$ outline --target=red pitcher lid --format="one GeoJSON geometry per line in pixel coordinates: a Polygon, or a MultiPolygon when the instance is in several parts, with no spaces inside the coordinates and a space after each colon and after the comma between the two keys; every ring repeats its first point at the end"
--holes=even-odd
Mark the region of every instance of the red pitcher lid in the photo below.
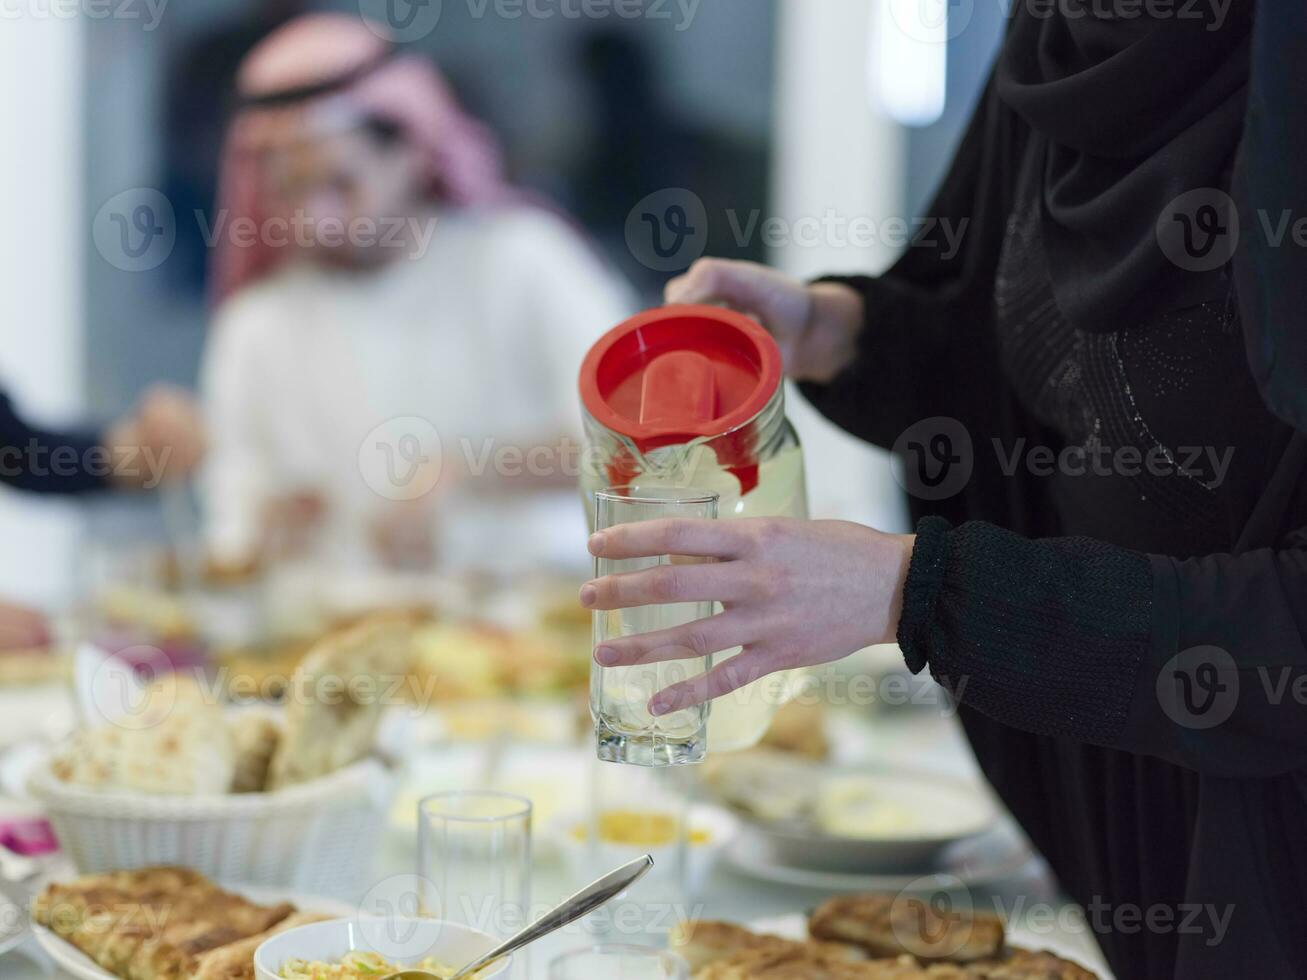
{"type": "Polygon", "coordinates": [[[744,315],[715,306],[683,305],[652,309],[627,320],[603,336],[590,350],[580,370],[580,391],[584,408],[600,424],[631,439],[643,450],[719,435],[736,429],[763,412],[782,380],[781,354],[775,342],[759,324],[744,315]]]}

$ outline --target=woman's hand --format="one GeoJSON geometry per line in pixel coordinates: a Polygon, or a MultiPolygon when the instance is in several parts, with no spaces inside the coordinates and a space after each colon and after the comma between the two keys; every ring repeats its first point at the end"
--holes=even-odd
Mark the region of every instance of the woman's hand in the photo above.
{"type": "Polygon", "coordinates": [[[667,630],[607,641],[594,652],[601,666],[623,666],[700,656],[741,646],[742,652],[701,675],[660,692],[649,702],[651,714],[662,715],[726,694],[770,673],[838,660],[866,646],[894,640],[902,604],[902,593],[914,541],[913,536],[883,534],[865,526],[844,522],[763,518],[725,521],[668,520],[621,525],[593,535],[588,546],[594,556],[613,559],[670,555],[717,559],[707,563],[678,563],[593,580],[581,588],[581,605],[600,610],[691,601],[720,601],[724,611],[710,618],[667,630]]]}
{"type": "Polygon", "coordinates": [[[693,265],[687,273],[667,283],[665,301],[676,304],[718,303],[754,317],[774,336],[781,350],[787,375],[799,381],[828,382],[846,368],[855,355],[857,338],[863,326],[864,304],[860,294],[845,285],[830,283],[808,285],[765,266],[748,262],[704,258],[693,265]]]}
{"type": "Polygon", "coordinates": [[[29,608],[8,603],[0,602],[0,655],[6,651],[35,649],[48,647],[51,640],[48,626],[45,617],[38,612],[29,608]]]}

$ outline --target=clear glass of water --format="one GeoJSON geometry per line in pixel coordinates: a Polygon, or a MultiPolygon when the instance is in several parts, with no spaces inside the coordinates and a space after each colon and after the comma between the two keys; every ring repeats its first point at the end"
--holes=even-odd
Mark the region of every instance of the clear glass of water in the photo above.
{"type": "Polygon", "coordinates": [[[655,980],[689,980],[690,974],[687,962],[676,954],[648,947],[625,945],[610,945],[578,950],[559,956],[550,965],[549,980],[655,980]]]}
{"type": "MultiPolygon", "coordinates": [[[[532,804],[527,798],[492,792],[449,792],[426,797],[419,802],[418,876],[422,889],[421,911],[424,915],[477,929],[504,940],[529,924],[532,862],[532,804]]],[[[515,955],[513,977],[528,976],[527,950],[515,955]]]]}
{"type": "MultiPolygon", "coordinates": [[[[660,650],[645,662],[619,668],[591,664],[591,711],[595,729],[598,757],[603,761],[644,766],[671,766],[702,762],[706,753],[709,706],[705,704],[655,717],[647,709],[652,696],[665,688],[705,672],[711,665],[711,657],[695,656],[688,651],[660,650]]],[[[718,493],[686,489],[623,487],[606,489],[595,494],[595,531],[600,531],[620,525],[659,519],[717,519],[718,493]]],[[[662,604],[593,613],[593,641],[596,648],[606,640],[667,629],[708,617],[714,614],[713,601],[662,604]]],[[[668,555],[630,559],[595,559],[595,577],[640,571],[664,565],[702,560],[668,555]]]]}

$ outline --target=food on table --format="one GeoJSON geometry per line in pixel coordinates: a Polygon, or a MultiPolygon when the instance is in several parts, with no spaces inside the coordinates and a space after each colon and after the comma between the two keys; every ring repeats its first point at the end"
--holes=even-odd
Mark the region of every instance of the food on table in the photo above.
{"type": "Polygon", "coordinates": [[[259,946],[271,936],[304,925],[327,920],[332,916],[308,912],[297,912],[290,915],[265,932],[217,948],[200,955],[198,968],[188,980],[255,980],[254,955],[259,946]]]}
{"type": "Polygon", "coordinates": [[[96,608],[105,621],[113,625],[138,629],[153,637],[161,639],[192,639],[196,634],[196,624],[182,597],[156,589],[119,585],[114,585],[96,597],[96,608]]]}
{"type": "Polygon", "coordinates": [[[818,761],[826,759],[831,751],[825,727],[825,706],[819,702],[801,701],[791,701],[779,707],[760,743],[761,747],[794,754],[818,761]]]}
{"type": "Polygon", "coordinates": [[[72,673],[72,659],[65,651],[46,648],[33,649],[15,649],[0,651],[0,688],[16,687],[60,683],[70,680],[72,673]]]}
{"type": "Polygon", "coordinates": [[[68,884],[51,884],[33,901],[32,919],[84,953],[107,971],[126,980],[238,980],[253,976],[252,951],[271,930],[316,919],[297,916],[294,907],[285,903],[264,907],[222,890],[194,871],[175,867],[155,867],[83,877],[68,884]],[[233,958],[234,943],[242,952],[233,958]]]}
{"type": "Polygon", "coordinates": [[[236,759],[234,741],[217,701],[193,677],[169,674],[156,679],[122,720],[79,732],[53,757],[50,768],[55,777],[65,782],[101,790],[124,790],[163,795],[202,795],[227,793],[232,785],[236,759]]]}
{"type": "Polygon", "coordinates": [[[435,623],[418,629],[414,638],[415,659],[414,670],[418,689],[443,702],[488,700],[520,695],[550,695],[583,688],[588,677],[590,644],[587,633],[581,636],[569,629],[542,627],[514,632],[490,626],[435,623]]]}
{"type": "Polygon", "coordinates": [[[912,896],[858,895],[832,898],[814,910],[809,920],[809,932],[815,938],[858,945],[872,956],[885,957],[907,952],[922,960],[946,960],[964,962],[993,958],[1004,949],[1005,933],[1002,918],[992,913],[970,909],[938,908],[927,899],[912,896]]]}
{"type": "Polygon", "coordinates": [[[889,797],[875,778],[856,775],[830,776],[823,781],[813,807],[813,818],[818,828],[829,835],[860,839],[878,839],[888,837],[902,837],[927,829],[922,825],[929,822],[929,815],[919,813],[897,803],[889,797]]]}
{"type": "Polygon", "coordinates": [[[286,715],[285,734],[271,760],[266,789],[274,790],[315,779],[360,760],[372,750],[382,713],[407,676],[412,657],[413,624],[410,618],[387,615],[368,620],[320,642],[310,651],[291,678],[286,715]]]}
{"type": "Polygon", "coordinates": [[[291,678],[285,713],[277,716],[254,710],[224,711],[219,687],[188,673],[169,673],[153,681],[123,719],[78,733],[53,755],[49,772],[60,781],[97,790],[192,796],[271,791],[319,778],[362,759],[372,750],[381,714],[409,676],[411,625],[407,619],[386,615],[329,636],[313,646],[291,678]]]}
{"type": "Polygon", "coordinates": [[[281,742],[283,732],[280,724],[271,716],[253,711],[248,711],[228,720],[232,733],[235,751],[234,770],[230,792],[239,793],[261,792],[265,789],[272,760],[281,742]]]}
{"type": "Polygon", "coordinates": [[[496,697],[505,691],[500,665],[508,660],[508,637],[505,632],[486,627],[438,623],[419,628],[413,638],[415,657],[415,672],[424,690],[430,688],[432,695],[441,700],[476,700],[496,697]]]}
{"type": "MultiPolygon", "coordinates": [[[[296,959],[291,960],[282,966],[279,975],[286,980],[377,980],[399,970],[410,968],[424,970],[440,977],[452,976],[457,968],[437,962],[434,958],[427,958],[415,964],[402,965],[389,962],[378,954],[370,952],[352,952],[336,963],[314,962],[296,959]]],[[[483,975],[485,971],[478,971],[470,975],[472,980],[483,975]]]]}
{"type": "Polygon", "coordinates": [[[702,768],[703,777],[708,787],[724,803],[750,816],[769,822],[796,821],[807,817],[820,785],[821,772],[806,761],[787,753],[764,749],[751,750],[710,757],[702,768]]]}
{"type": "MultiPolygon", "coordinates": [[[[673,844],[677,837],[677,820],[673,815],[664,813],[617,810],[602,813],[597,821],[599,838],[608,843],[627,845],[643,848],[656,848],[673,844]]],[[[688,834],[688,842],[691,846],[708,844],[712,838],[709,832],[701,828],[692,828],[688,834]]],[[[573,827],[572,834],[575,839],[583,841],[589,838],[592,829],[587,825],[581,824],[573,827]]]]}
{"type": "MultiPolygon", "coordinates": [[[[1004,946],[1000,935],[999,943],[982,959],[927,960],[914,955],[901,944],[882,944],[878,933],[875,948],[868,948],[866,930],[852,927],[838,932],[862,937],[857,943],[820,938],[810,925],[811,940],[797,941],[751,931],[739,926],[713,921],[689,921],[672,932],[671,946],[689,962],[695,980],[1098,980],[1093,973],[1054,954],[1004,946]]],[[[886,896],[864,896],[848,899],[832,899],[822,909],[841,911],[834,903],[852,903],[848,908],[856,914],[894,901],[886,896]]],[[[981,930],[992,940],[992,927],[981,930]]]]}
{"type": "Polygon", "coordinates": [[[795,941],[772,935],[755,933],[741,926],[719,921],[693,920],[678,924],[669,937],[669,946],[683,957],[696,973],[711,964],[726,960],[741,954],[763,952],[792,954],[809,960],[850,962],[865,959],[865,954],[857,947],[844,944],[812,941],[795,941]]]}

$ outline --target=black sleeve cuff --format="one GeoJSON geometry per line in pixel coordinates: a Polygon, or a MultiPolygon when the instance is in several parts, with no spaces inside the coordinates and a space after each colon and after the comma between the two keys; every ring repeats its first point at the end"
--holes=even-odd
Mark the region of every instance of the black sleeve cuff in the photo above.
{"type": "Polygon", "coordinates": [[[897,639],[909,669],[914,675],[919,673],[928,665],[929,629],[934,619],[936,602],[943,584],[948,558],[950,524],[941,517],[926,517],[919,522],[916,532],[916,539],[904,588],[903,605],[897,635],[897,639]]]}
{"type": "Polygon", "coordinates": [[[1147,556],[1087,538],[1027,539],[993,525],[973,521],[952,529],[943,518],[927,517],[920,522],[905,588],[898,637],[908,668],[916,672],[928,666],[934,678],[964,703],[991,718],[1021,730],[1116,747],[1122,739],[1142,660],[1150,648],[1153,625],[1153,569],[1147,556]]]}

